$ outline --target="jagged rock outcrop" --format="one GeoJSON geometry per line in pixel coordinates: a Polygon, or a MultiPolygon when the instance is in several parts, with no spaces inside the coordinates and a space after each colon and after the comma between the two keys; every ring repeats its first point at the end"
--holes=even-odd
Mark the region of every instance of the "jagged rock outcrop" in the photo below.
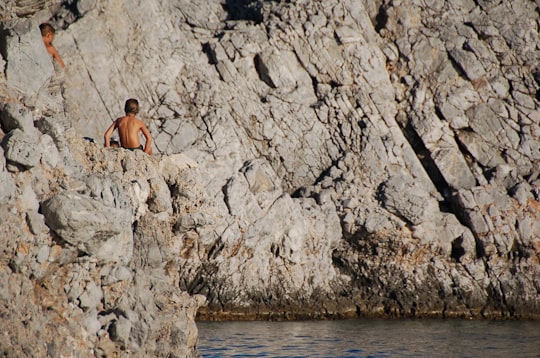
{"type": "MultiPolygon", "coordinates": [[[[1,353],[8,356],[110,356],[125,354],[133,356],[195,356],[197,331],[194,320],[198,308],[204,301],[203,296],[191,296],[179,289],[178,274],[169,268],[178,266],[176,252],[170,248],[178,245],[176,239],[163,234],[170,232],[167,207],[151,205],[159,200],[164,184],[158,163],[142,153],[106,151],[68,132],[60,133],[72,156],[71,160],[78,165],[66,170],[70,161],[58,161],[55,166],[44,160],[46,147],[33,148],[38,160],[30,167],[3,156],[2,174],[11,190],[2,202],[1,229],[6,238],[2,245],[1,287],[2,299],[1,311],[5,333],[0,340],[1,353]]],[[[167,171],[169,177],[178,179],[180,161],[176,161],[176,172],[167,171]]],[[[6,135],[3,144],[9,151],[14,146],[6,135]]]]}
{"type": "Polygon", "coordinates": [[[265,318],[378,316],[536,318],[540,315],[540,133],[538,46],[538,4],[531,1],[321,1],[178,1],[40,1],[6,2],[2,38],[2,86],[1,230],[5,237],[2,260],[3,316],[12,323],[2,345],[16,352],[63,354],[64,342],[72,341],[98,354],[116,350],[141,354],[192,354],[195,342],[192,318],[201,302],[196,294],[205,295],[208,305],[198,310],[201,318],[265,318]],[[155,156],[101,148],[102,134],[130,96],[140,99],[141,114],[153,134],[155,156]],[[67,65],[63,73],[54,73],[36,31],[39,22],[48,20],[58,28],[55,44],[67,65]],[[40,348],[32,348],[19,337],[39,332],[40,348]],[[16,300],[32,293],[34,300],[16,300]]]}

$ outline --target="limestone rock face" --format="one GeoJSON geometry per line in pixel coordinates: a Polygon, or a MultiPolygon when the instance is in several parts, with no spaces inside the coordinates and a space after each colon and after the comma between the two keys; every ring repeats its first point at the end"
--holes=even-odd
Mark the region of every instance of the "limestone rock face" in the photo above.
{"type": "Polygon", "coordinates": [[[195,355],[197,309],[201,318],[271,319],[372,316],[415,317],[540,318],[540,125],[537,3],[526,0],[427,2],[329,0],[322,2],[294,1],[81,1],[5,1],[0,55],[1,143],[0,154],[0,231],[3,236],[0,265],[0,307],[7,333],[0,337],[0,345],[7,355],[68,356],[75,352],[91,352],[89,356],[127,353],[140,356],[195,355]],[[112,120],[123,115],[124,101],[136,97],[141,105],[140,116],[153,135],[153,158],[140,151],[102,148],[102,136],[112,120]],[[55,71],[35,29],[44,20],[58,28],[54,43],[67,66],[63,72],[55,71]]]}

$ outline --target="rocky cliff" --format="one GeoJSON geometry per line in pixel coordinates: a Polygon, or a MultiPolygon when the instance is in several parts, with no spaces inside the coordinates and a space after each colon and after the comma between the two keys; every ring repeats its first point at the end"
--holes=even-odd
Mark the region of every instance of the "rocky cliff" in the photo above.
{"type": "Polygon", "coordinates": [[[28,0],[1,4],[3,26],[0,44],[1,91],[0,230],[3,234],[0,273],[2,326],[7,327],[0,337],[0,346],[7,355],[60,356],[80,352],[84,355],[195,355],[196,338],[195,313],[202,319],[267,319],[386,316],[405,317],[540,318],[540,46],[538,5],[530,0],[388,1],[327,0],[323,1],[156,1],[28,0]],[[122,115],[124,101],[132,96],[141,102],[141,117],[152,131],[155,155],[102,147],[102,135],[113,119],[122,115]],[[44,48],[37,26],[47,20],[57,28],[55,44],[67,68],[55,70],[44,48]]]}

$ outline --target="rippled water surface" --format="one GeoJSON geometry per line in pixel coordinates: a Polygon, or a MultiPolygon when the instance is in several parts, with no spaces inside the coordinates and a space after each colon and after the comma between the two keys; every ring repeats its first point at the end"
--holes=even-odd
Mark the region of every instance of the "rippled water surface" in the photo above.
{"type": "Polygon", "coordinates": [[[199,333],[198,354],[203,357],[491,357],[540,357],[540,321],[476,321],[454,320],[350,320],[344,321],[270,322],[198,322],[199,333]]]}

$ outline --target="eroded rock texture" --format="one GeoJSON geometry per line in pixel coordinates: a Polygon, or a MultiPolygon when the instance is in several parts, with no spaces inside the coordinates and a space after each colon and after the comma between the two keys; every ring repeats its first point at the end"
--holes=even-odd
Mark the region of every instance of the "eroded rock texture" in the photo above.
{"type": "Polygon", "coordinates": [[[539,17],[537,4],[532,1],[256,1],[81,1],[6,2],[2,38],[2,91],[1,230],[4,235],[2,263],[2,315],[10,327],[0,346],[15,352],[69,354],[66,342],[75,342],[92,355],[126,352],[134,354],[194,354],[196,330],[192,320],[204,294],[207,304],[198,311],[201,318],[280,319],[301,317],[412,316],[495,318],[538,318],[540,314],[540,205],[539,17]],[[153,132],[155,156],[102,148],[102,135],[112,120],[122,115],[124,101],[131,96],[141,101],[141,117],[153,132]],[[55,44],[67,65],[65,71],[56,72],[40,42],[37,24],[48,20],[58,28],[55,44]],[[25,345],[22,333],[37,336],[42,345],[25,345]]]}

